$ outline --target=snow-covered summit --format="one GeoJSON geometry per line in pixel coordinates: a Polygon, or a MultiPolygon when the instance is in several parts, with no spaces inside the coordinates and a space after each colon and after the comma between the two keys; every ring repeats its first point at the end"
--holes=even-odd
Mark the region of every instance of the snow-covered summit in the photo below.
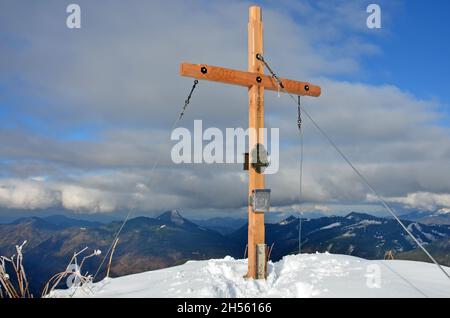
{"type": "Polygon", "coordinates": [[[450,208],[442,208],[440,209],[434,213],[437,215],[450,215],[450,208]]]}
{"type": "Polygon", "coordinates": [[[106,280],[77,290],[59,290],[52,293],[52,297],[65,297],[74,293],[75,297],[193,297],[197,298],[212,297],[378,297],[450,297],[450,281],[432,264],[418,262],[394,260],[390,261],[371,261],[344,255],[326,254],[306,254],[285,256],[281,261],[275,263],[269,262],[268,275],[267,280],[247,280],[243,278],[247,268],[247,260],[236,260],[230,257],[204,261],[189,261],[184,265],[106,280]]]}
{"type": "Polygon", "coordinates": [[[169,211],[168,211],[164,213],[157,217],[158,220],[172,222],[178,225],[181,225],[185,223],[186,221],[177,209],[169,211]]]}
{"type": "Polygon", "coordinates": [[[297,220],[297,218],[291,215],[292,216],[290,216],[287,218],[279,222],[280,225],[286,225],[291,223],[292,222],[296,222],[297,220]]]}

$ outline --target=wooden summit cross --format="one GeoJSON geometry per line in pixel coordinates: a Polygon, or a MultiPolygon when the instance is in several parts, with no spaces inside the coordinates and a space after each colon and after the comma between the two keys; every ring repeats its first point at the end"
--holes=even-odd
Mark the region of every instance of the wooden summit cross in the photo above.
{"type": "MultiPolygon", "coordinates": [[[[249,96],[249,129],[255,133],[249,135],[250,162],[257,162],[252,151],[258,144],[263,145],[264,137],[260,128],[264,128],[264,90],[280,91],[279,85],[273,77],[264,75],[264,63],[256,58],[257,54],[263,55],[263,28],[261,8],[257,6],[250,6],[249,11],[248,36],[248,72],[203,64],[181,63],[180,68],[180,75],[201,80],[206,80],[247,87],[249,96]]],[[[248,214],[248,269],[247,278],[266,278],[266,271],[267,255],[265,255],[265,236],[264,213],[256,213],[249,199],[248,214]]],[[[306,82],[302,82],[281,78],[285,92],[298,95],[320,96],[321,88],[306,82]]],[[[248,165],[249,177],[249,188],[248,197],[252,196],[254,190],[263,189],[265,185],[264,174],[252,165],[248,165]]]]}

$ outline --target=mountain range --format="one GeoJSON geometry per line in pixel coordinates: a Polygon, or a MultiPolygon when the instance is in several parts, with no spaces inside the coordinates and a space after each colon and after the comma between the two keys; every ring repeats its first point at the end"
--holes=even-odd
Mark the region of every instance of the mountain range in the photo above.
{"type": "MultiPolygon", "coordinates": [[[[183,217],[177,210],[166,212],[155,218],[137,217],[129,220],[121,233],[111,266],[111,276],[120,276],[182,264],[188,260],[199,260],[215,258],[222,258],[227,255],[239,258],[243,258],[247,240],[247,225],[244,220],[222,219],[214,219],[194,222],[183,217]]],[[[291,216],[279,222],[266,224],[266,243],[273,246],[270,259],[277,261],[285,255],[299,253],[299,226],[301,223],[301,251],[306,253],[325,252],[351,255],[369,259],[381,259],[390,249],[397,258],[425,260],[412,241],[395,220],[377,217],[367,214],[353,212],[345,216],[337,216],[314,218],[301,218],[291,216]]],[[[28,240],[24,249],[25,265],[33,292],[37,296],[50,276],[65,269],[73,253],[81,250],[88,246],[89,250],[100,249],[105,255],[122,223],[115,221],[104,224],[97,222],[78,220],[61,216],[22,218],[8,224],[0,225],[0,255],[11,256],[14,252],[14,246],[28,240]]],[[[450,236],[450,225],[442,224],[424,224],[414,221],[404,220],[406,226],[417,238],[435,252],[434,256],[449,266],[450,236]]],[[[101,264],[102,256],[89,259],[83,267],[83,272],[95,273],[101,264]]],[[[105,276],[105,264],[100,268],[97,280],[105,276]]]]}
{"type": "MultiPolygon", "coordinates": [[[[236,244],[229,242],[218,232],[202,227],[184,218],[176,211],[168,211],[156,218],[139,217],[130,219],[122,230],[114,256],[111,268],[111,276],[119,276],[181,264],[188,260],[206,259],[236,254],[236,244]]],[[[54,217],[40,218],[36,217],[20,219],[12,223],[0,225],[0,255],[9,256],[14,253],[15,245],[19,245],[26,239],[27,243],[24,249],[24,263],[34,294],[38,294],[49,277],[65,269],[74,253],[88,247],[90,251],[98,249],[106,253],[122,223],[116,221],[105,224],[98,224],[94,222],[76,220],[60,216],[54,217]]],[[[83,270],[94,274],[99,267],[102,256],[92,258],[83,266],[83,270]]],[[[103,278],[105,274],[105,265],[99,272],[98,277],[103,278]]]]}
{"type": "MultiPolygon", "coordinates": [[[[309,253],[320,252],[328,252],[336,254],[344,254],[356,256],[368,259],[382,259],[387,251],[391,251],[396,254],[415,249],[416,245],[394,219],[376,217],[368,214],[352,212],[346,216],[336,216],[313,219],[301,219],[301,251],[309,253]]],[[[299,249],[299,218],[292,216],[279,223],[275,224],[266,224],[266,243],[274,246],[271,258],[277,260],[287,254],[298,253],[299,249]]],[[[404,220],[405,224],[418,240],[426,244],[450,237],[450,225],[426,225],[415,222],[404,220]]],[[[233,234],[244,247],[248,230],[244,227],[233,234]]]]}
{"type": "Polygon", "coordinates": [[[435,211],[416,211],[403,215],[402,217],[406,219],[416,221],[425,224],[446,224],[450,225],[450,209],[446,208],[442,208],[435,211]]]}

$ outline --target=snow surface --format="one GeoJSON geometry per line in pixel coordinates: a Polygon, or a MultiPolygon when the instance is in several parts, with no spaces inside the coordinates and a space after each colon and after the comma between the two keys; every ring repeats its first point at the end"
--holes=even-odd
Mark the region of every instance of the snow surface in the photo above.
{"type": "Polygon", "coordinates": [[[438,214],[436,215],[441,215],[450,214],[450,208],[442,208],[440,209],[434,213],[438,214]]]}
{"type": "Polygon", "coordinates": [[[340,222],[336,222],[320,228],[319,230],[331,229],[337,227],[341,226],[341,223],[340,222]]]}
{"type": "Polygon", "coordinates": [[[347,229],[356,229],[365,228],[370,225],[378,225],[382,224],[382,222],[374,220],[369,220],[365,219],[355,224],[349,225],[344,228],[347,229]]]}
{"type": "Polygon", "coordinates": [[[371,261],[347,255],[317,254],[286,255],[281,261],[275,263],[269,262],[267,280],[247,280],[243,278],[247,268],[247,260],[236,260],[228,256],[223,259],[200,261],[191,261],[179,266],[116,278],[109,279],[74,290],[55,290],[50,297],[68,297],[73,295],[77,297],[191,297],[195,298],[214,297],[247,297],[251,298],[264,297],[450,297],[450,282],[434,264],[410,261],[392,260],[371,261]]]}

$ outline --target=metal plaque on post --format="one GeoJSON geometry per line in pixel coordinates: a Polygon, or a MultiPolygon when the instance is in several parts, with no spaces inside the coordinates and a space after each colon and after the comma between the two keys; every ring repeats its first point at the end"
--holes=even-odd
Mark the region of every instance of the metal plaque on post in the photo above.
{"type": "Polygon", "coordinates": [[[253,207],[253,212],[258,213],[262,213],[269,212],[270,208],[270,196],[271,190],[269,189],[255,189],[252,191],[252,195],[250,199],[252,207],[253,207]]]}

